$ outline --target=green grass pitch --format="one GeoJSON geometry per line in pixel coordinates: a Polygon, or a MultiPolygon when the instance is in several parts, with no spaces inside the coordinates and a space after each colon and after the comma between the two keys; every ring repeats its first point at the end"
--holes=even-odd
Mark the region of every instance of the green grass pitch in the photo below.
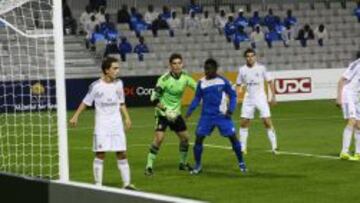
{"type": "MultiPolygon", "coordinates": [[[[186,172],[178,170],[178,139],[173,132],[168,131],[155,164],[153,177],[144,177],[144,168],[149,146],[153,138],[154,118],[153,108],[128,108],[133,122],[133,128],[127,132],[128,144],[128,154],[132,177],[132,182],[143,191],[197,199],[212,202],[336,202],[357,202],[360,196],[359,191],[360,183],[357,179],[360,175],[360,162],[343,161],[336,159],[341,148],[342,132],[345,124],[340,109],[335,107],[334,101],[323,100],[320,101],[283,102],[272,108],[272,115],[277,134],[280,151],[295,153],[300,153],[293,155],[288,154],[272,155],[269,151],[270,145],[261,121],[257,118],[252,122],[248,143],[248,154],[245,158],[249,171],[245,176],[238,169],[234,153],[229,149],[230,145],[228,140],[220,136],[217,130],[205,140],[205,144],[212,145],[204,148],[203,159],[203,171],[200,175],[192,176],[186,172]],[[308,156],[304,154],[310,154],[315,156],[308,156]],[[213,146],[221,146],[217,148],[213,146]]],[[[70,172],[71,180],[92,183],[93,179],[92,170],[92,163],[94,155],[91,150],[92,144],[92,133],[94,113],[91,109],[82,114],[77,128],[69,128],[70,172]]],[[[108,153],[104,168],[104,185],[116,187],[121,187],[121,178],[116,166],[114,153],[108,153]]],[[[188,127],[191,134],[191,142],[194,142],[194,132],[199,115],[200,108],[188,122],[188,127]]],[[[239,122],[239,107],[233,117],[238,128],[239,122]]],[[[193,163],[192,148],[189,154],[189,161],[193,163]]],[[[70,117],[73,112],[69,112],[70,117]]],[[[188,108],[184,107],[184,111],[188,108]]]]}

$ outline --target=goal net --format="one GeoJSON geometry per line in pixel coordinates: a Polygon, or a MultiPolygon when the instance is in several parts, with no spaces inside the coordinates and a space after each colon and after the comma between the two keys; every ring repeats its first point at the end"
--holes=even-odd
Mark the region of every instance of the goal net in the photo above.
{"type": "MultiPolygon", "coordinates": [[[[63,81],[59,83],[57,75],[64,63],[57,64],[59,56],[63,58],[63,50],[57,50],[56,43],[62,43],[62,36],[56,38],[54,34],[62,32],[61,22],[55,26],[54,22],[57,12],[61,12],[61,8],[54,9],[53,0],[0,0],[0,172],[13,173],[13,174],[51,179],[60,179],[61,169],[60,163],[61,157],[67,155],[59,153],[59,119],[64,120],[64,118],[58,118],[59,96],[63,92],[63,88],[59,90],[57,84],[63,85],[63,81]]],[[[66,128],[66,125],[61,127],[66,128]]]]}

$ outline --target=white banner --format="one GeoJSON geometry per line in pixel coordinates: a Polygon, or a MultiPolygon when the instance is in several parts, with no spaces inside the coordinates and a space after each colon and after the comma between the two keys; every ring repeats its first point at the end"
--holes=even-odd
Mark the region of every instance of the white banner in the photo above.
{"type": "Polygon", "coordinates": [[[302,70],[280,71],[271,72],[274,79],[277,99],[279,101],[309,100],[322,99],[335,99],[337,92],[337,84],[341,76],[345,69],[321,69],[317,70],[311,69],[313,70],[302,70]]]}

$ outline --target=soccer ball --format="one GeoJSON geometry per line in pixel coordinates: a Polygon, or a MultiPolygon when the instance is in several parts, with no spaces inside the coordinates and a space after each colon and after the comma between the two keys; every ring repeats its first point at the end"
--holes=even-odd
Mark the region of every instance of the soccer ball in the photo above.
{"type": "Polygon", "coordinates": [[[166,118],[170,121],[172,122],[175,121],[178,115],[179,114],[175,111],[173,110],[166,110],[165,113],[166,118]]]}

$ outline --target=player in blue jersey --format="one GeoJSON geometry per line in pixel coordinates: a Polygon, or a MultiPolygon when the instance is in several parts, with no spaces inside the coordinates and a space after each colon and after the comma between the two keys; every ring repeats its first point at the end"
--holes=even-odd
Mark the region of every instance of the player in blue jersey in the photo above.
{"type": "Polygon", "coordinates": [[[206,136],[209,136],[216,126],[218,128],[222,136],[229,138],[237,158],[239,167],[242,172],[246,172],[246,167],[242,155],[240,142],[236,137],[236,133],[234,124],[230,118],[236,107],[236,93],[227,79],[217,74],[218,64],[216,60],[210,58],[206,60],[204,65],[205,77],[200,80],[197,85],[195,96],[186,114],[186,118],[189,118],[193,112],[202,100],[202,109],[200,119],[197,126],[195,144],[193,148],[194,157],[196,164],[194,168],[191,172],[191,174],[198,174],[202,171],[201,159],[203,148],[203,142],[206,136]],[[228,98],[229,102],[227,103],[228,98]]]}

